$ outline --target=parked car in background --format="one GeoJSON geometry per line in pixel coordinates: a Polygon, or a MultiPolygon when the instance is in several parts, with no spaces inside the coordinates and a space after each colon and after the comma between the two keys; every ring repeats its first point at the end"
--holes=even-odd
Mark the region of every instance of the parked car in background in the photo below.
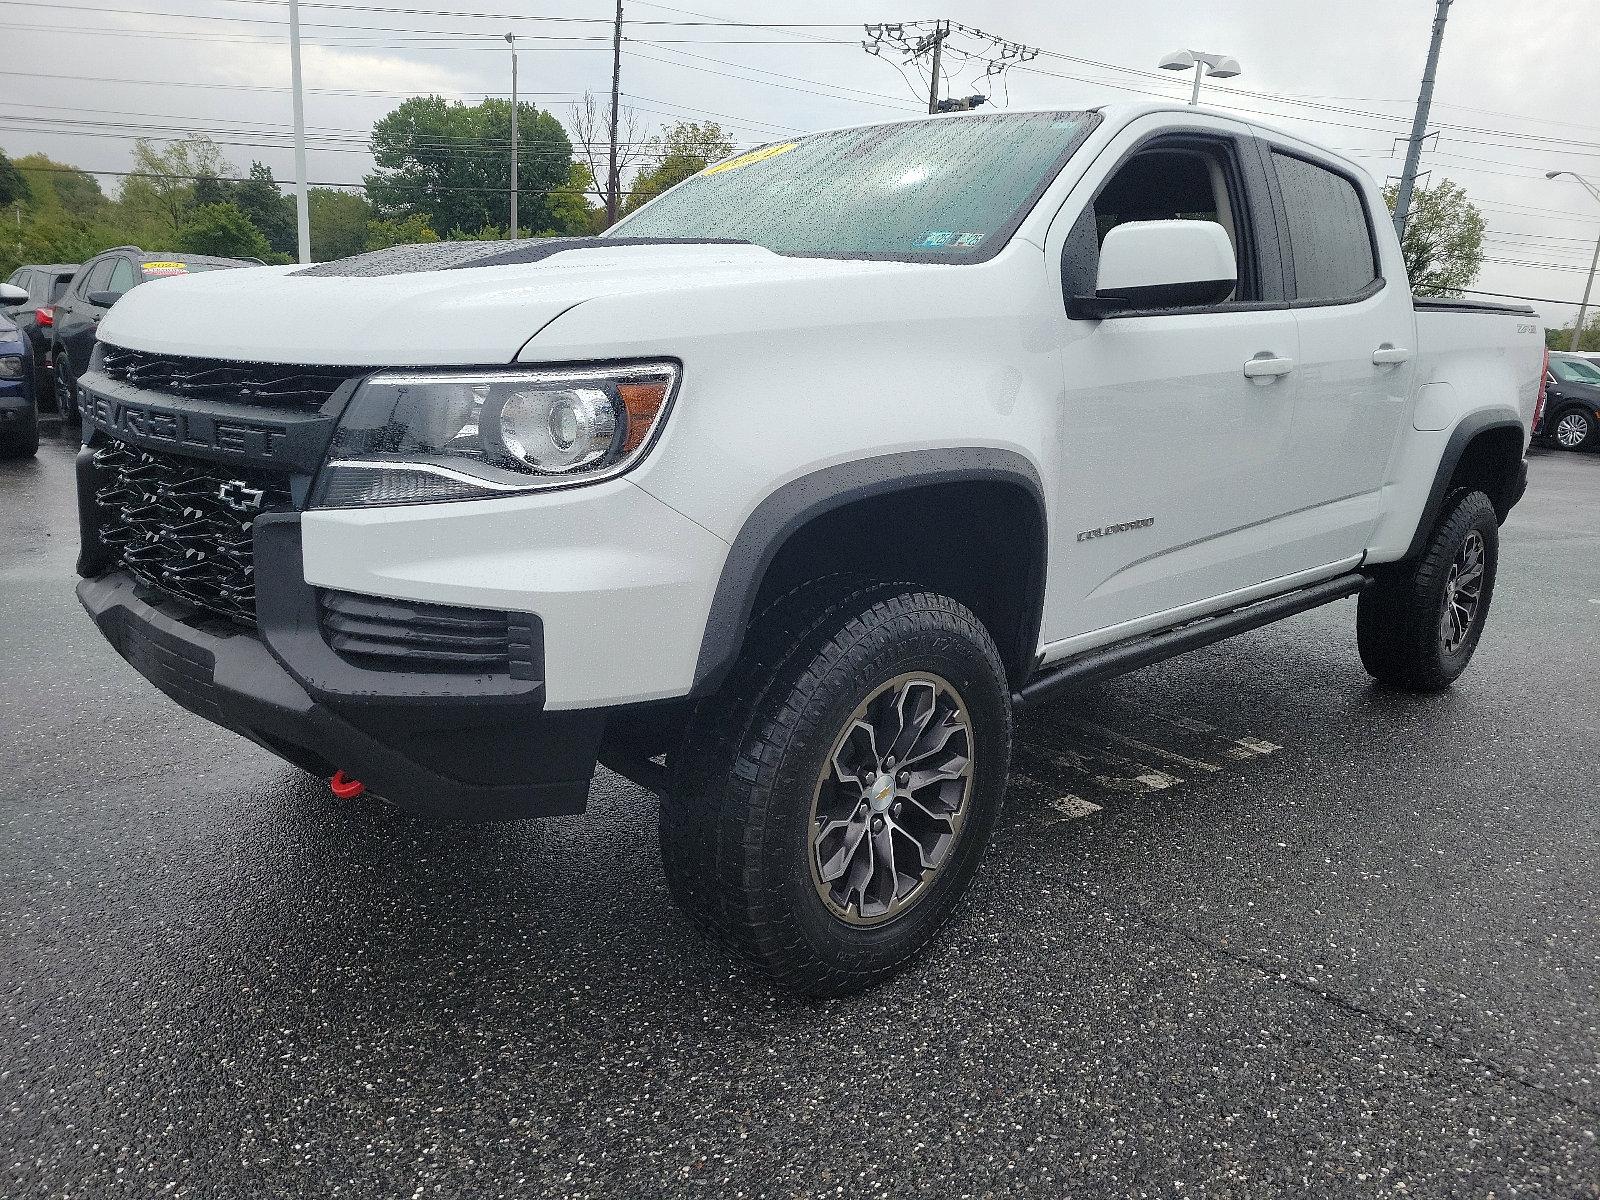
{"type": "Polygon", "coordinates": [[[15,285],[0,285],[0,456],[32,456],[38,448],[38,421],[33,383],[31,347],[26,337],[6,313],[26,301],[27,293],[15,285]]]}
{"type": "Polygon", "coordinates": [[[80,264],[33,264],[19,267],[6,282],[27,291],[28,299],[10,310],[8,314],[29,342],[32,354],[34,395],[37,403],[54,403],[49,366],[50,333],[53,321],[53,306],[70,284],[80,264]]]}
{"type": "Polygon", "coordinates": [[[77,417],[77,382],[88,365],[99,323],[111,306],[131,289],[155,279],[232,268],[262,265],[256,260],[243,260],[174,252],[146,251],[134,246],[118,246],[99,255],[82,265],[53,307],[51,330],[51,367],[56,405],[64,417],[77,417]]]}
{"type": "Polygon", "coordinates": [[[1548,357],[1545,418],[1541,433],[1561,449],[1577,450],[1593,443],[1600,424],[1600,368],[1586,356],[1570,353],[1551,352],[1548,357]]]}

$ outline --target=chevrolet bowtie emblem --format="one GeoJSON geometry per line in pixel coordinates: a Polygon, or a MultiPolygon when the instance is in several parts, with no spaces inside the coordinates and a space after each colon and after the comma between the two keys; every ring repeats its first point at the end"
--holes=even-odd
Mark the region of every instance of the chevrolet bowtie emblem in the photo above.
{"type": "Polygon", "coordinates": [[[220,486],[217,493],[219,500],[235,510],[242,512],[254,512],[260,510],[264,497],[263,489],[250,487],[240,481],[230,480],[220,486]]]}

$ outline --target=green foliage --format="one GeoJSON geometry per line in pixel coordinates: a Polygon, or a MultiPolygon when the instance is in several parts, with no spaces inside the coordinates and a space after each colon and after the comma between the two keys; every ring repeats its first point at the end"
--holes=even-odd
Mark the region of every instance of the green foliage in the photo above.
{"type": "Polygon", "coordinates": [[[368,224],[372,217],[372,205],[361,195],[332,188],[314,187],[307,192],[312,257],[317,261],[326,261],[360,253],[367,248],[368,224]]]}
{"type": "Polygon", "coordinates": [[[550,219],[549,227],[540,231],[540,236],[591,235],[603,230],[604,209],[591,205],[589,197],[594,187],[594,180],[590,169],[586,164],[575,161],[570,163],[566,183],[551,192],[547,202],[547,214],[550,219]]]}
{"type": "MultiPolygon", "coordinates": [[[[1401,246],[1414,295],[1453,296],[1474,283],[1482,264],[1485,221],[1480,211],[1469,201],[1463,188],[1446,179],[1431,187],[1413,193],[1413,205],[1401,246]]],[[[1398,188],[1391,184],[1384,189],[1385,199],[1392,213],[1398,188]]]]}
{"type": "MultiPolygon", "coordinates": [[[[1588,310],[1578,346],[1574,349],[1586,352],[1600,352],[1600,310],[1592,307],[1588,310]]],[[[1545,330],[1546,346],[1553,350],[1567,351],[1574,348],[1571,343],[1575,321],[1562,327],[1550,327],[1545,330]]]]}
{"type": "Polygon", "coordinates": [[[734,149],[732,140],[719,124],[713,122],[697,123],[684,121],[669,127],[663,135],[649,139],[647,154],[661,156],[656,167],[637,176],[623,205],[623,213],[632,212],[651,199],[702,170],[711,163],[730,156],[734,149]]]}
{"type": "Polygon", "coordinates": [[[119,200],[125,221],[152,244],[170,243],[193,210],[201,206],[196,197],[196,182],[208,176],[214,182],[233,174],[234,169],[215,144],[205,135],[192,135],[159,151],[146,138],[135,141],[134,158],[135,173],[124,179],[119,200]]]}
{"type": "Polygon", "coordinates": [[[29,200],[31,196],[31,190],[27,180],[8,156],[0,150],[0,205],[9,205],[29,200]]]}
{"type": "Polygon", "coordinates": [[[264,258],[272,251],[266,239],[237,204],[229,201],[218,204],[204,205],[194,209],[184,221],[177,234],[176,249],[192,253],[234,258],[264,258]]]}
{"type": "Polygon", "coordinates": [[[436,242],[440,239],[425,217],[417,213],[400,218],[370,220],[367,224],[365,250],[376,250],[398,245],[436,242]]]}
{"type": "MultiPolygon", "coordinates": [[[[366,179],[368,195],[381,218],[421,214],[431,229],[476,229],[504,223],[509,212],[510,102],[492,97],[472,106],[428,95],[406,100],[374,125],[372,147],[378,170],[366,179]]],[[[554,117],[526,103],[519,103],[519,219],[535,229],[555,224],[548,202],[550,193],[568,183],[572,148],[565,130],[554,117]]]]}
{"type": "Polygon", "coordinates": [[[42,154],[35,153],[15,160],[15,164],[26,180],[31,196],[30,205],[37,211],[57,210],[64,217],[88,220],[104,216],[110,203],[94,176],[69,164],[58,162],[42,154]]]}

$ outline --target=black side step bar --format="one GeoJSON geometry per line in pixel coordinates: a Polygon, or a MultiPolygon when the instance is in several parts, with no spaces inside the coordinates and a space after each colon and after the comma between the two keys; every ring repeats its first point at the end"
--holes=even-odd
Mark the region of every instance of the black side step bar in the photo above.
{"type": "Polygon", "coordinates": [[[1361,592],[1371,580],[1364,574],[1352,573],[1165,630],[1092,650],[1036,673],[1012,698],[1014,707],[1035,703],[1062,688],[1121,674],[1361,592]]]}

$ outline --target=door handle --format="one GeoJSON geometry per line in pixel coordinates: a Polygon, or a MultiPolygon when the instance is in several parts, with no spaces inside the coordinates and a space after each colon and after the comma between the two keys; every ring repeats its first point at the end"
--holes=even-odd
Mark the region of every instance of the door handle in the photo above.
{"type": "Polygon", "coordinates": [[[1245,377],[1253,379],[1269,378],[1288,374],[1294,368],[1294,359],[1275,356],[1268,352],[1262,351],[1243,364],[1243,372],[1245,377]]]}
{"type": "Polygon", "coordinates": [[[1404,363],[1410,359],[1411,353],[1410,349],[1396,347],[1389,343],[1384,343],[1373,352],[1371,360],[1374,365],[1387,365],[1404,363]]]}

